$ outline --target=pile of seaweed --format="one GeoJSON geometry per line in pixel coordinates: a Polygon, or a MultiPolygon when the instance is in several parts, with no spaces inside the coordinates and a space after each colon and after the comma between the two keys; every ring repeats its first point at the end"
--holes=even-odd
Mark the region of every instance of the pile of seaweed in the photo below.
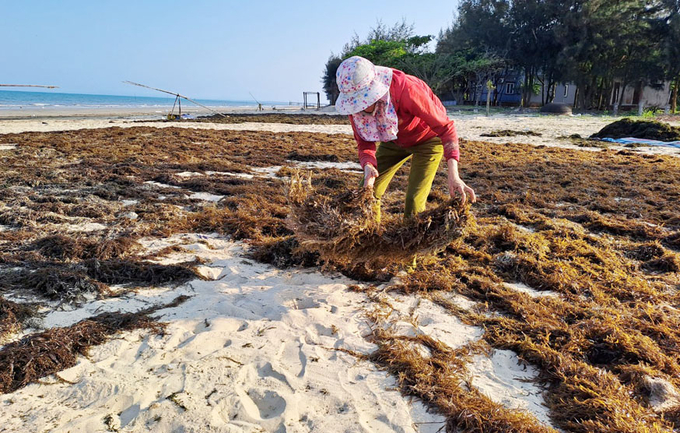
{"type": "Polygon", "coordinates": [[[598,132],[592,135],[591,138],[611,138],[615,139],[628,137],[664,141],[676,141],[680,140],[680,128],[672,126],[667,123],[657,121],[645,120],[633,120],[629,118],[625,118],[607,125],[598,132]]]}
{"type": "Polygon", "coordinates": [[[23,322],[32,317],[35,313],[36,307],[30,304],[20,304],[0,297],[0,343],[3,343],[6,337],[20,330],[23,322]]]}
{"type": "Polygon", "coordinates": [[[498,130],[487,133],[484,133],[479,136],[486,137],[511,137],[523,135],[524,136],[536,136],[540,137],[543,134],[528,130],[526,131],[506,130],[498,130]]]}
{"type": "Polygon", "coordinates": [[[459,200],[450,200],[412,218],[403,219],[390,214],[381,222],[378,217],[377,203],[370,188],[351,190],[330,196],[319,194],[314,190],[310,178],[296,174],[291,177],[288,193],[290,208],[289,224],[304,248],[319,251],[326,260],[338,263],[354,263],[359,261],[371,263],[406,261],[417,254],[428,254],[443,248],[462,235],[472,219],[468,206],[463,206],[459,200]]]}

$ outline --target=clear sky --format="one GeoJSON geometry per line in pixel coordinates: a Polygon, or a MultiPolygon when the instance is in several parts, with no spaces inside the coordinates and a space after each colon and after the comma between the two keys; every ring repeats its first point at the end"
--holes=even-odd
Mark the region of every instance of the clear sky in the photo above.
{"type": "Polygon", "coordinates": [[[302,101],[302,91],[322,91],[321,80],[324,65],[331,53],[338,53],[356,32],[363,39],[379,20],[390,26],[402,20],[414,25],[416,34],[436,36],[440,30],[451,26],[458,0],[398,0],[382,1],[360,0],[330,1],[212,0],[140,0],[134,1],[86,0],[0,0],[0,84],[47,84],[60,86],[59,92],[149,96],[160,96],[151,91],[124,84],[124,79],[178,92],[190,97],[211,99],[250,100],[249,91],[259,100],[280,101],[302,101]]]}

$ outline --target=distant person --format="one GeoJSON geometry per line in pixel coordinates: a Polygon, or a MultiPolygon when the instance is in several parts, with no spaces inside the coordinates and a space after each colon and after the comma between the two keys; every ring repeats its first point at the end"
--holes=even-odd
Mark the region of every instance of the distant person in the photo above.
{"type": "Polygon", "coordinates": [[[336,76],[340,94],[336,104],[336,112],[349,115],[358,148],[359,159],[364,172],[363,185],[373,187],[373,193],[378,202],[378,211],[380,201],[395,173],[408,159],[412,157],[405,203],[405,216],[410,217],[425,210],[427,198],[442,157],[446,159],[448,166],[448,186],[451,197],[460,196],[464,203],[468,196],[471,202],[476,202],[475,192],[460,179],[458,171],[459,145],[454,122],[448,118],[445,108],[426,83],[399,70],[375,65],[365,58],[354,56],[343,61],[338,68],[336,76]]]}

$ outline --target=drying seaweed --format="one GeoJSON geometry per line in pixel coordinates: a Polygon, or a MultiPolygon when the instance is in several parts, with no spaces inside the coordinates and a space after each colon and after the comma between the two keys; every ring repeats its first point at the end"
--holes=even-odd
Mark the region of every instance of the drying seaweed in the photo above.
{"type": "Polygon", "coordinates": [[[446,432],[489,432],[546,433],[555,431],[541,424],[531,415],[523,411],[507,409],[503,405],[494,402],[471,385],[466,377],[467,371],[465,364],[469,361],[467,348],[452,350],[438,341],[426,336],[406,337],[390,335],[387,331],[375,330],[372,335],[379,348],[369,356],[370,360],[382,367],[398,378],[399,387],[404,395],[416,397],[447,418],[446,425],[446,432]],[[423,356],[423,349],[428,352],[428,356],[423,356]]]}
{"type": "Polygon", "coordinates": [[[572,144],[579,147],[588,147],[607,148],[612,146],[612,143],[595,139],[584,138],[579,134],[574,134],[567,136],[561,136],[557,138],[568,141],[572,144]]]}
{"type": "MultiPolygon", "coordinates": [[[[461,140],[462,154],[461,176],[476,190],[481,202],[474,206],[474,223],[465,210],[460,214],[465,230],[457,237],[421,261],[416,272],[402,277],[401,290],[418,297],[430,297],[467,323],[485,327],[484,341],[496,348],[509,349],[537,368],[554,424],[564,431],[591,432],[669,431],[680,428],[679,408],[652,391],[656,379],[663,378],[671,389],[680,389],[680,336],[678,252],[680,248],[680,163],[677,158],[604,150],[592,152],[508,143],[502,145],[461,140]],[[452,291],[478,303],[471,312],[444,301],[452,291]],[[521,282],[533,289],[533,295],[517,292],[504,284],[521,282]]],[[[326,160],[332,153],[340,163],[357,159],[352,136],[326,134],[160,129],[142,127],[6,135],[18,147],[3,160],[0,195],[0,262],[25,269],[7,274],[7,266],[0,281],[5,289],[12,280],[23,292],[41,284],[56,299],[78,298],[80,289],[99,295],[97,275],[104,280],[143,285],[167,279],[163,270],[140,267],[134,244],[113,244],[99,252],[91,249],[112,233],[159,237],[182,232],[215,232],[253,243],[253,256],[280,266],[328,265],[328,260],[305,255],[305,236],[293,236],[285,219],[314,201],[327,206],[326,221],[316,216],[301,230],[315,230],[314,239],[327,239],[328,232],[340,237],[359,227],[348,240],[385,234],[373,225],[372,210],[357,191],[338,197],[358,184],[361,175],[327,168],[312,176],[310,189],[289,205],[281,180],[258,177],[228,181],[229,173],[257,173],[251,169],[285,165],[289,159],[326,160]],[[65,230],[59,224],[77,225],[93,221],[109,226],[105,232],[80,233],[65,230]],[[202,206],[185,196],[199,190],[225,196],[219,203],[202,206]],[[162,190],[143,183],[157,178],[182,187],[162,190]],[[199,173],[186,179],[184,172],[199,173]]],[[[468,419],[492,431],[515,415],[482,401],[457,381],[468,400],[440,400],[447,394],[461,396],[450,378],[422,365],[431,362],[405,350],[428,342],[396,340],[383,334],[375,361],[400,379],[404,392],[421,397],[448,416],[450,428],[464,429],[468,419]]],[[[382,201],[384,228],[401,225],[407,170],[399,171],[382,201]]],[[[383,273],[365,262],[333,264],[333,268],[353,278],[367,280],[390,279],[400,259],[389,257],[383,273]]],[[[445,170],[436,175],[430,206],[447,206],[445,170]]],[[[434,349],[444,372],[452,354],[434,349]]],[[[197,277],[185,268],[179,274],[192,279],[197,277]]],[[[284,167],[279,175],[290,176],[291,170],[284,167]]],[[[363,248],[346,243],[353,253],[363,248]]]]}
{"type": "Polygon", "coordinates": [[[654,225],[630,221],[616,216],[607,216],[600,213],[590,211],[583,213],[565,213],[564,216],[568,219],[582,225],[595,232],[604,232],[616,235],[624,235],[633,239],[639,239],[643,240],[652,239],[663,239],[666,234],[662,228],[654,225]]]}
{"type": "Polygon", "coordinates": [[[130,256],[141,251],[142,249],[141,245],[133,238],[128,235],[114,238],[107,238],[99,240],[95,240],[94,245],[89,244],[88,254],[81,256],[81,259],[85,259],[94,258],[99,260],[122,259],[130,256]]]}
{"type": "Polygon", "coordinates": [[[193,263],[187,263],[171,265],[165,265],[135,260],[102,260],[92,259],[84,262],[84,266],[89,277],[108,284],[129,284],[149,286],[164,284],[169,284],[178,285],[183,284],[194,279],[203,278],[192,267],[193,263]]]}
{"type": "Polygon", "coordinates": [[[139,329],[147,329],[155,333],[163,332],[164,326],[149,315],[161,309],[175,307],[187,297],[173,301],[168,304],[155,307],[135,313],[106,313],[87,319],[65,328],[55,328],[31,335],[3,347],[0,351],[0,393],[9,393],[45,377],[75,365],[78,355],[86,356],[90,347],[101,344],[117,333],[139,329]]]}
{"type": "Polygon", "coordinates": [[[291,180],[288,193],[291,209],[289,224],[304,247],[321,252],[324,259],[337,263],[380,262],[406,261],[416,254],[427,254],[442,248],[462,235],[466,225],[470,219],[469,207],[462,207],[458,201],[452,200],[404,221],[396,216],[382,223],[378,220],[377,205],[371,189],[351,190],[332,197],[316,194],[309,179],[304,179],[295,175],[291,180]]]}
{"type": "MultiPolygon", "coordinates": [[[[512,350],[541,370],[540,380],[548,387],[545,397],[556,425],[568,431],[634,432],[657,429],[670,432],[672,425],[662,420],[647,398],[634,392],[629,373],[629,365],[647,365],[651,375],[668,376],[673,386],[678,387],[677,375],[680,369],[675,358],[680,347],[679,318],[665,302],[677,303],[675,294],[664,292],[664,284],[650,284],[623,255],[617,254],[611,242],[590,235],[572,226],[546,227],[535,233],[506,228],[485,227],[487,220],[478,218],[479,227],[465,238],[446,248],[451,254],[403,277],[402,290],[410,293],[424,290],[467,323],[483,326],[486,330],[484,337],[493,347],[512,350]],[[477,301],[485,314],[471,313],[444,301],[437,291],[455,291],[477,301]],[[532,297],[505,287],[504,281],[523,281],[535,290],[554,290],[564,297],[532,297]],[[489,264],[501,268],[499,273],[490,271],[489,264]],[[503,316],[494,316],[491,312],[501,312],[503,316]],[[605,401],[596,396],[607,396],[605,401]]],[[[661,251],[656,244],[639,244],[626,255],[642,259],[658,256],[661,251]]]]}
{"type": "Polygon", "coordinates": [[[84,300],[84,296],[88,294],[100,296],[110,295],[110,290],[106,285],[88,276],[83,270],[76,267],[68,267],[53,265],[49,265],[35,269],[22,269],[5,273],[0,284],[0,290],[11,290],[20,293],[32,293],[38,296],[51,300],[74,303],[84,300]]]}
{"type": "Polygon", "coordinates": [[[73,303],[81,302],[87,294],[99,296],[109,296],[113,294],[108,287],[109,284],[123,284],[141,286],[150,286],[162,284],[171,284],[178,285],[197,278],[201,278],[200,274],[193,270],[194,262],[169,265],[158,264],[135,259],[111,259],[107,260],[90,259],[80,262],[66,265],[43,263],[33,263],[30,268],[6,271],[0,283],[0,290],[10,290],[19,293],[31,293],[47,299],[73,303]]]}
{"type": "Polygon", "coordinates": [[[268,263],[280,268],[298,267],[312,267],[318,265],[320,259],[317,253],[308,251],[301,248],[297,239],[293,236],[279,238],[269,238],[254,242],[249,254],[254,259],[263,263],[268,263]]]}
{"type": "Polygon", "coordinates": [[[647,270],[654,272],[659,272],[666,273],[670,272],[675,273],[680,272],[680,258],[678,254],[669,252],[658,258],[650,260],[644,263],[643,267],[647,270]]]}
{"type": "Polygon", "coordinates": [[[335,154],[319,154],[301,153],[296,150],[288,154],[287,157],[288,160],[307,162],[312,161],[335,162],[339,162],[339,157],[335,154]]]}
{"type": "Polygon", "coordinates": [[[241,207],[236,210],[206,206],[200,211],[188,214],[183,218],[163,227],[166,233],[173,233],[187,231],[203,233],[213,232],[230,235],[235,239],[258,239],[262,237],[270,237],[285,236],[291,234],[290,230],[286,227],[283,218],[269,215],[266,207],[259,211],[255,209],[249,209],[241,207]]]}
{"type": "Polygon", "coordinates": [[[171,175],[166,174],[162,174],[153,178],[153,181],[179,187],[189,191],[200,192],[207,192],[215,194],[230,194],[233,186],[247,184],[247,180],[235,177],[227,176],[193,177],[186,179],[178,179],[171,175]]]}
{"type": "Polygon", "coordinates": [[[615,139],[628,137],[664,141],[676,141],[680,140],[680,128],[671,126],[671,125],[663,122],[644,120],[634,120],[627,117],[606,126],[590,137],[595,138],[613,138],[615,139]]]}
{"type": "Polygon", "coordinates": [[[20,330],[24,321],[34,316],[36,312],[37,308],[35,304],[20,304],[0,297],[0,344],[4,341],[7,336],[20,330]]]}
{"type": "Polygon", "coordinates": [[[488,133],[484,133],[479,136],[486,137],[504,137],[525,136],[534,136],[539,137],[543,134],[528,130],[526,131],[506,130],[498,130],[488,133]]]}
{"type": "Polygon", "coordinates": [[[57,234],[42,238],[34,242],[31,248],[37,251],[47,258],[64,261],[83,260],[93,258],[100,260],[118,259],[126,257],[141,250],[141,246],[133,239],[127,236],[112,238],[94,238],[72,237],[57,234]]]}
{"type": "Polygon", "coordinates": [[[84,247],[77,239],[61,235],[54,235],[40,239],[33,243],[32,247],[46,257],[47,257],[59,260],[70,260],[82,257],[84,247]]]}

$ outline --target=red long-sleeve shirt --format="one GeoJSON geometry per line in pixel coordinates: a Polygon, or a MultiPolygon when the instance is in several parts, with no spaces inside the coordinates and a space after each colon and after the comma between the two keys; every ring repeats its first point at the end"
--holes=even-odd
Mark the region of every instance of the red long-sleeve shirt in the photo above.
{"type": "MultiPolygon", "coordinates": [[[[446,160],[453,158],[458,161],[459,157],[458,137],[453,121],[449,119],[443,105],[427,84],[418,78],[393,69],[393,75],[390,87],[390,97],[398,117],[398,129],[397,138],[394,142],[399,146],[406,148],[422,143],[434,137],[439,137],[444,145],[444,155],[446,160]]],[[[376,143],[363,140],[357,132],[352,115],[349,115],[358,148],[359,159],[362,167],[368,162],[377,168],[376,154],[376,143]]]]}

